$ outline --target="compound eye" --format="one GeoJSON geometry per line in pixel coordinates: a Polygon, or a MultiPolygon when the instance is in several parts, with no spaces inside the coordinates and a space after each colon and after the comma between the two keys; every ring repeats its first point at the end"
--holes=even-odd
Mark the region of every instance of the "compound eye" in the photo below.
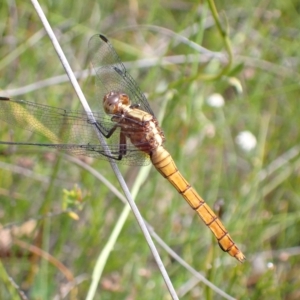
{"type": "Polygon", "coordinates": [[[112,92],[106,95],[105,96],[103,100],[103,105],[104,109],[107,114],[112,114],[117,113],[118,103],[120,102],[119,95],[115,93],[112,92]]]}
{"type": "Polygon", "coordinates": [[[105,108],[106,113],[111,114],[117,113],[116,112],[116,107],[117,107],[116,103],[110,101],[108,102],[107,102],[104,108],[105,108]]]}

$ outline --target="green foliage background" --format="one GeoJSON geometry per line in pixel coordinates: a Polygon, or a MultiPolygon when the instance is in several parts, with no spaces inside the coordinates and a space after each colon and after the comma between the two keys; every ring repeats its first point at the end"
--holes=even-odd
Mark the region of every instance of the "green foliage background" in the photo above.
{"type": "MultiPolygon", "coordinates": [[[[41,3],[74,71],[89,68],[87,48],[89,37],[100,32],[109,37],[123,61],[132,62],[130,72],[146,94],[157,115],[163,103],[168,100],[162,125],[167,139],[166,147],[172,154],[183,174],[212,207],[219,198],[224,200],[222,219],[231,235],[248,258],[243,266],[221,251],[211,234],[173,188],[153,168],[136,199],[142,214],[160,236],[185,260],[228,294],[239,299],[300,299],[299,263],[300,198],[299,169],[300,164],[299,85],[300,8],[298,1],[216,1],[222,27],[228,29],[233,55],[233,61],[230,72],[216,80],[207,80],[202,74],[217,74],[225,65],[218,59],[209,60],[206,55],[198,53],[186,44],[178,44],[165,30],[182,35],[211,51],[225,53],[223,40],[205,1],[48,1],[41,3]],[[139,59],[190,54],[197,55],[201,62],[164,64],[157,62],[147,67],[139,67],[136,63],[139,59]],[[251,131],[257,139],[257,147],[250,152],[242,151],[234,140],[241,131],[251,131]],[[220,108],[208,106],[206,99],[215,92],[223,95],[226,104],[220,108]],[[239,83],[244,90],[239,93],[239,83]],[[159,51],[166,45],[165,52],[159,51]]],[[[64,157],[38,149],[19,148],[1,146],[0,169],[0,222],[8,231],[12,230],[11,223],[22,227],[31,218],[42,218],[37,224],[39,236],[32,233],[25,235],[24,228],[16,238],[30,245],[38,245],[66,266],[78,281],[78,299],[85,299],[97,257],[103,248],[124,205],[109,190],[92,175],[64,157]],[[63,201],[72,200],[78,196],[64,194],[63,189],[73,190],[76,183],[80,189],[85,202],[82,210],[77,211],[80,220],[74,221],[64,210],[63,201]],[[51,217],[43,218],[50,211],[51,217]]],[[[7,1],[0,2],[0,88],[6,96],[16,95],[14,89],[65,73],[30,1],[7,1]]],[[[95,299],[168,299],[164,283],[134,218],[131,214],[106,265],[95,299]]],[[[6,271],[27,294],[30,299],[52,299],[68,281],[59,268],[16,242],[6,244],[2,230],[0,255],[6,271]]],[[[36,88],[13,97],[68,109],[80,109],[79,103],[68,81],[36,88]]],[[[194,277],[161,249],[159,249],[168,272],[181,299],[222,299],[200,282],[185,293],[181,292],[194,277]]],[[[1,122],[0,141],[30,141],[43,139],[1,122]]],[[[118,187],[117,183],[107,161],[88,160],[91,165],[118,187]]],[[[89,100],[94,98],[93,78],[80,79],[80,83],[89,100]]],[[[121,166],[126,181],[131,187],[137,170],[121,166]]],[[[1,299],[12,299],[2,274],[1,299]]]]}

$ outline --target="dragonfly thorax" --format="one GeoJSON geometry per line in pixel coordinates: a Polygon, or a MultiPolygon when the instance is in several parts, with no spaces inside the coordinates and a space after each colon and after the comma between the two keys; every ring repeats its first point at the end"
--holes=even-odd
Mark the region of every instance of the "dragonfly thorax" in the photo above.
{"type": "Polygon", "coordinates": [[[104,109],[107,114],[115,114],[122,113],[122,107],[124,107],[124,105],[129,107],[131,104],[131,102],[128,96],[126,94],[119,92],[112,91],[110,92],[104,96],[103,101],[103,105],[104,109]]]}

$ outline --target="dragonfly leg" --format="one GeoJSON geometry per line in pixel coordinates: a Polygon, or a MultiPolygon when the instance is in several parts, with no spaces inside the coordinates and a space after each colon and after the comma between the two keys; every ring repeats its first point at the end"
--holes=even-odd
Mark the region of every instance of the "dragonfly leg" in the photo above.
{"type": "Polygon", "coordinates": [[[122,160],[123,156],[126,155],[127,150],[126,143],[126,137],[121,131],[120,136],[120,138],[119,151],[114,153],[113,154],[110,150],[110,154],[105,153],[107,152],[101,151],[99,151],[93,150],[99,153],[104,156],[114,160],[118,161],[122,160]]]}
{"type": "Polygon", "coordinates": [[[122,160],[122,155],[118,154],[118,156],[114,156],[113,154],[111,155],[108,154],[103,151],[99,151],[93,150],[96,152],[108,158],[118,161],[122,160]]]}
{"type": "Polygon", "coordinates": [[[99,122],[95,122],[97,123],[94,123],[97,128],[105,138],[110,138],[117,128],[118,126],[118,124],[114,125],[108,132],[109,133],[105,133],[105,130],[104,130],[99,122]]]}
{"type": "Polygon", "coordinates": [[[126,139],[126,135],[124,134],[122,130],[121,129],[120,136],[119,151],[119,156],[121,160],[122,156],[126,155],[127,149],[126,139]]]}
{"type": "MultiPolygon", "coordinates": [[[[126,136],[123,132],[121,129],[120,135],[119,152],[115,154],[118,156],[110,155],[101,151],[101,154],[109,158],[116,160],[122,160],[123,156],[126,155],[127,150],[126,143],[126,136]]],[[[97,128],[105,138],[110,138],[117,128],[118,126],[118,124],[117,124],[110,129],[108,133],[105,133],[100,123],[98,122],[95,123],[95,124],[97,128]]]]}

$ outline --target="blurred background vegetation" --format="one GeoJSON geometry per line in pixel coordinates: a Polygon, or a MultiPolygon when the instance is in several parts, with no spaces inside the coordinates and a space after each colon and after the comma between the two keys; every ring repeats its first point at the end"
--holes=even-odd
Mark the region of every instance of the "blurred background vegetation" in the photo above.
{"type": "MultiPolygon", "coordinates": [[[[227,55],[225,44],[206,1],[54,1],[44,0],[42,6],[74,71],[89,69],[87,45],[91,35],[101,32],[108,37],[147,97],[156,114],[160,115],[160,108],[166,104],[162,125],[167,140],[166,145],[183,174],[211,206],[221,202],[220,212],[223,221],[235,241],[248,258],[242,265],[220,250],[211,233],[171,186],[152,168],[136,199],[142,214],[164,241],[194,268],[222,290],[237,299],[300,299],[299,267],[300,263],[300,223],[299,182],[300,160],[299,91],[300,7],[298,1],[220,1],[216,3],[222,28],[227,30],[232,54],[232,63],[224,75],[211,80],[226,67],[227,55]]],[[[0,299],[14,299],[4,268],[30,299],[52,299],[69,288],[68,283],[75,279],[78,294],[68,294],[64,299],[84,299],[89,289],[91,277],[98,255],[103,249],[123,208],[122,204],[103,183],[67,157],[48,150],[6,146],[0,145],[0,223],[3,228],[0,234],[1,278],[0,299]],[[45,253],[52,254],[53,262],[45,253]]],[[[1,95],[68,109],[80,109],[79,102],[69,82],[62,77],[55,81],[56,76],[64,75],[64,71],[30,1],[7,1],[0,2],[0,83],[1,95]]],[[[108,259],[94,299],[168,299],[166,288],[134,217],[130,215],[108,259]]],[[[159,247],[164,264],[181,299],[224,299],[201,282],[194,282],[193,276],[159,247]]],[[[0,141],[38,141],[44,139],[1,122],[0,141]]],[[[84,158],[84,162],[98,171],[118,188],[118,184],[107,162],[84,158]]],[[[97,105],[92,77],[78,79],[94,110],[97,105]]],[[[126,180],[131,187],[139,169],[120,166],[126,180]]]]}

